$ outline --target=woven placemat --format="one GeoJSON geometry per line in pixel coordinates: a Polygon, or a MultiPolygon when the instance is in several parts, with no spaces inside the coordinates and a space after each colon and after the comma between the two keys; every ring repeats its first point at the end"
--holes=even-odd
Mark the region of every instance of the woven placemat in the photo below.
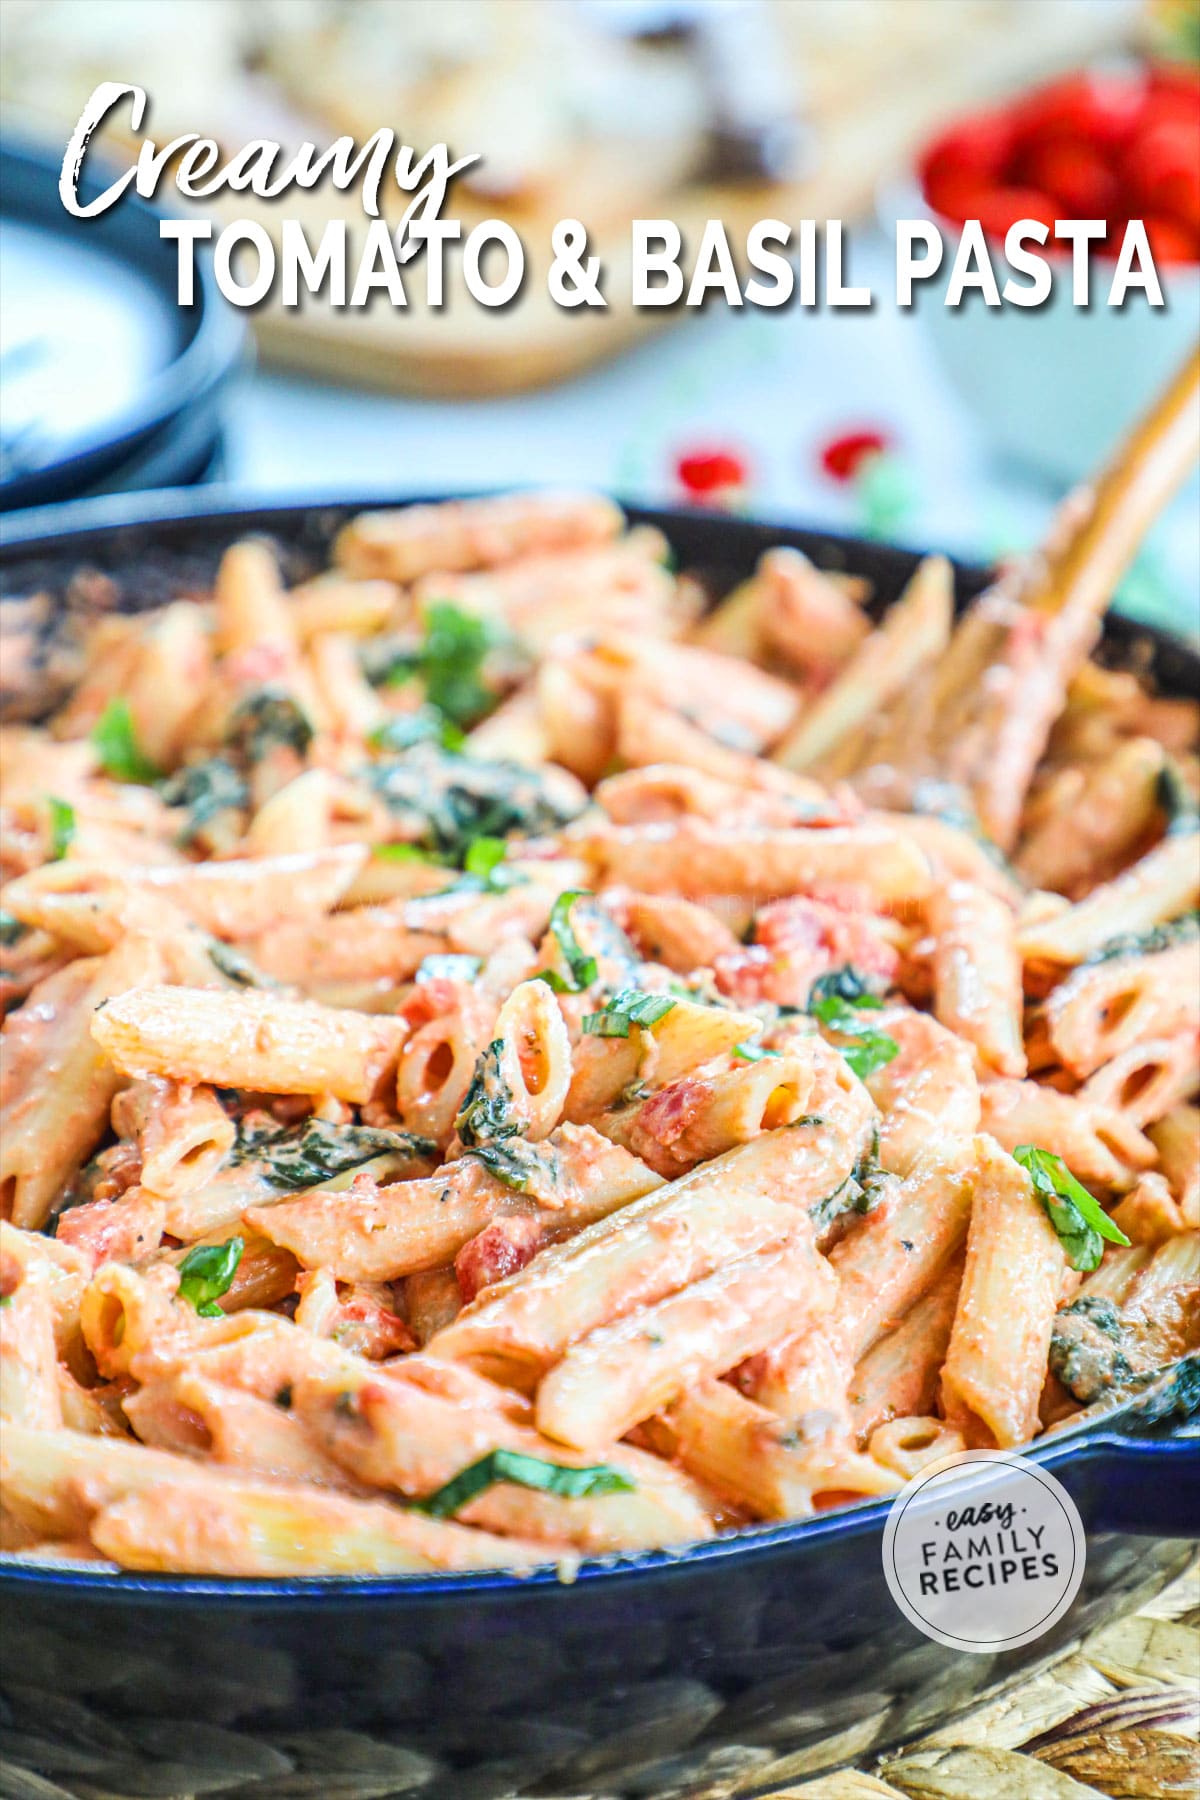
{"type": "MultiPolygon", "coordinates": [[[[866,1764],[859,1753],[875,1727],[872,1720],[777,1761],[738,1748],[715,1752],[701,1774],[691,1771],[680,1785],[637,1790],[651,1800],[737,1800],[770,1793],[772,1800],[1096,1800],[1193,1800],[1200,1790],[1200,1560],[1142,1610],[1096,1633],[1058,1664],[941,1730],[866,1764]],[[810,1772],[833,1761],[860,1765],[813,1777],[810,1772]]],[[[113,1725],[76,1698],[62,1694],[52,1722],[17,1715],[0,1723],[0,1797],[4,1800],[189,1800],[220,1794],[235,1800],[413,1800],[458,1800],[455,1777],[431,1776],[411,1753],[359,1731],[311,1733],[307,1756],[296,1757],[296,1739],[274,1743],[248,1732],[170,1721],[170,1743],[157,1741],[154,1723],[113,1725]]],[[[611,1793],[573,1791],[553,1800],[615,1800],[611,1793]]]]}

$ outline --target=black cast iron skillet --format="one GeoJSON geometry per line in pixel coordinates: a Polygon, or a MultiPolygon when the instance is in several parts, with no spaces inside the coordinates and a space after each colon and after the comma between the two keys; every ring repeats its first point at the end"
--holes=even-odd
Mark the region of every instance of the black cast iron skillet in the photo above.
{"type": "MultiPolygon", "coordinates": [[[[487,1573],[456,1576],[266,1581],[155,1577],[3,1563],[0,1587],[6,1622],[0,1689],[25,1766],[70,1768],[102,1790],[187,1792],[183,1757],[241,1772],[240,1795],[421,1793],[428,1800],[479,1800],[509,1794],[697,1797],[718,1792],[762,1793],[798,1771],[779,1760],[807,1747],[806,1772],[913,1736],[1058,1654],[1071,1641],[1152,1595],[1186,1565],[1200,1512],[1200,1438],[1186,1416],[1200,1404],[1194,1367],[1088,1427],[1062,1431],[1029,1451],[1070,1489],[1089,1531],[1086,1577],[1071,1610],[1042,1640],[988,1657],[963,1655],[920,1636],[896,1610],[884,1582],[880,1550],[887,1503],[873,1502],[782,1526],[748,1529],[695,1547],[584,1562],[570,1586],[550,1571],[522,1579],[487,1573]],[[323,1737],[333,1727],[354,1730],[355,1740],[323,1737]]],[[[4,521],[0,584],[7,594],[50,593],[61,612],[94,588],[80,570],[104,573],[111,602],[134,610],[206,588],[222,549],[248,531],[273,537],[290,580],[322,565],[336,527],[366,504],[400,503],[394,494],[248,505],[210,492],[111,498],[4,521]]],[[[749,572],[762,549],[796,545],[821,565],[868,575],[881,608],[896,598],[918,559],[913,553],[834,535],[700,514],[629,509],[631,518],[661,527],[681,562],[720,593],[749,572]]],[[[1112,618],[1105,653],[1146,672],[1165,692],[1195,691],[1200,656],[1164,634],[1112,618]]],[[[984,570],[956,569],[960,605],[984,586],[984,570]]]]}

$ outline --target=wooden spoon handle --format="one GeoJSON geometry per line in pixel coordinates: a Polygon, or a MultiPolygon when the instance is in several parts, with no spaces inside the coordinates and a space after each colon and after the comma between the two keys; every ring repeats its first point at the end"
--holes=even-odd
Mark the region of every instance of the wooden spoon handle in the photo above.
{"type": "Polygon", "coordinates": [[[1038,612],[1056,614],[1069,607],[1080,615],[1098,617],[1103,613],[1146,532],[1188,474],[1200,452],[1200,344],[1147,413],[1125,439],[1086,497],[1091,503],[1081,507],[1080,523],[1063,541],[1034,562],[1022,602],[1038,612]]]}

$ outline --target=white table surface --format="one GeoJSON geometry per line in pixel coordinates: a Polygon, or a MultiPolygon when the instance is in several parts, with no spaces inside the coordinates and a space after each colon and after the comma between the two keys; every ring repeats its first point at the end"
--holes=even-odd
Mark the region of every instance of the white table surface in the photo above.
{"type": "MultiPolygon", "coordinates": [[[[257,492],[280,495],[343,487],[433,490],[513,483],[595,484],[630,497],[663,502],[678,497],[673,470],[679,450],[710,443],[741,448],[754,472],[746,510],[764,518],[854,529],[861,523],[861,502],[819,470],[819,448],[830,436],[865,424],[891,432],[913,500],[896,535],[912,543],[987,558],[1037,540],[1058,494],[1042,480],[996,458],[940,370],[919,318],[897,311],[889,294],[889,259],[882,238],[856,243],[852,279],[869,281],[878,297],[873,311],[737,311],[717,305],[582,378],[543,392],[479,401],[439,401],[374,394],[261,370],[249,378],[231,405],[227,460],[229,479],[257,492]]],[[[1195,632],[1200,626],[1200,486],[1192,484],[1156,528],[1126,591],[1129,609],[1195,632]]]]}

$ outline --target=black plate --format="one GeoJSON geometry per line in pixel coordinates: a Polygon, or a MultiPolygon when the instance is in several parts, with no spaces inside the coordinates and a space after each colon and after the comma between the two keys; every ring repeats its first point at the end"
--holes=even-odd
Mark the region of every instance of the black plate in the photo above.
{"type": "MultiPolygon", "coordinates": [[[[3,256],[4,309],[0,353],[4,421],[0,435],[0,509],[33,506],[96,488],[186,482],[208,461],[220,425],[215,416],[221,392],[245,355],[246,335],[236,311],[221,296],[206,258],[197,257],[196,300],[189,308],[177,304],[176,246],[159,238],[160,213],[129,192],[96,219],[79,220],[66,213],[58,193],[59,164],[43,151],[9,142],[0,145],[0,244],[3,256]],[[205,421],[209,455],[197,454],[191,415],[205,421]]],[[[80,190],[86,200],[113,179],[114,169],[88,155],[80,190]]]]}
{"type": "MultiPolygon", "coordinates": [[[[728,1793],[719,1780],[741,1771],[746,1799],[801,1774],[778,1760],[805,1751],[804,1773],[913,1737],[1057,1655],[1080,1636],[1149,1597],[1187,1565],[1200,1508],[1200,1438],[1173,1414],[1194,1405],[1180,1382],[1089,1425],[1042,1440],[1029,1454],[1068,1486],[1089,1532],[1085,1581],[1069,1612],[1043,1640],[989,1657],[965,1656],[919,1636],[895,1608],[884,1582],[880,1549],[887,1504],[875,1501],[793,1524],[749,1529],[690,1549],[585,1562],[569,1588],[547,1571],[519,1581],[502,1574],[266,1582],[105,1574],[4,1564],[0,1592],[8,1621],[2,1681],[24,1767],[72,1770],[100,1789],[146,1793],[186,1785],[181,1761],[241,1770],[239,1793],[421,1794],[425,1800],[474,1800],[528,1793],[682,1799],[728,1793]],[[319,1735],[332,1727],[360,1734],[337,1744],[319,1735]]],[[[0,573],[9,592],[44,591],[68,603],[82,568],[104,570],[129,608],[153,606],[208,582],[222,549],[248,530],[272,535],[292,579],[320,565],[336,527],[364,505],[401,503],[394,495],[250,506],[206,494],[128,497],[23,518],[0,554],[0,573]]],[[[814,531],[630,508],[632,518],[662,527],[684,567],[702,572],[718,593],[746,575],[765,546],[791,543],[825,566],[869,575],[881,606],[894,601],[918,559],[912,553],[814,531]]],[[[1168,692],[1196,689],[1200,655],[1159,633],[1114,619],[1106,641],[1120,660],[1137,660],[1168,692]]],[[[984,571],[957,569],[959,602],[981,589],[984,571]]]]}

